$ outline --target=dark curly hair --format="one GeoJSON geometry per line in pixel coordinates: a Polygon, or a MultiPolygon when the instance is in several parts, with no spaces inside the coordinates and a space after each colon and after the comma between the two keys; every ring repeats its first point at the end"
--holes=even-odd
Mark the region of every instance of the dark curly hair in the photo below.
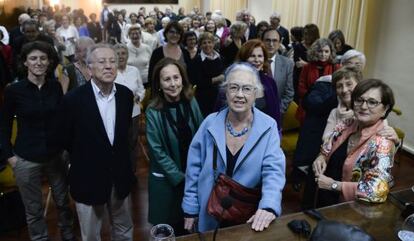
{"type": "Polygon", "coordinates": [[[22,48],[19,60],[19,69],[23,71],[27,77],[27,74],[28,70],[24,63],[26,62],[27,58],[28,55],[35,50],[38,50],[44,53],[48,56],[49,64],[48,68],[47,69],[47,77],[51,77],[54,76],[54,72],[59,62],[58,56],[56,51],[52,45],[46,42],[42,41],[35,41],[24,44],[22,48]]]}

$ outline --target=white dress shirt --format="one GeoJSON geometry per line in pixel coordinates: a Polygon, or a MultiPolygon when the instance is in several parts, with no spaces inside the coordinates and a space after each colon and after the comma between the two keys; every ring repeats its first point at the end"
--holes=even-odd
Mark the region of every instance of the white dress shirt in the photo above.
{"type": "Polygon", "coordinates": [[[200,55],[202,61],[204,61],[207,57],[207,59],[214,60],[218,58],[220,58],[220,54],[217,51],[213,50],[213,54],[214,55],[210,56],[206,54],[205,54],[203,50],[201,50],[200,55]]]}
{"type": "MultiPolygon", "coordinates": [[[[127,87],[132,91],[134,95],[134,99],[139,99],[139,101],[142,101],[145,95],[145,91],[141,78],[139,70],[135,67],[133,66],[127,65],[124,71],[120,71],[118,68],[117,76],[114,82],[123,85],[127,87]]],[[[132,117],[138,116],[141,112],[139,102],[135,101],[134,102],[133,110],[132,115],[132,117]]]]}
{"type": "Polygon", "coordinates": [[[115,127],[116,115],[116,104],[115,99],[116,87],[114,83],[110,94],[106,96],[103,93],[95,83],[93,79],[92,78],[91,82],[93,90],[98,107],[108,138],[112,146],[113,145],[115,127]]]}
{"type": "Polygon", "coordinates": [[[278,54],[274,54],[272,58],[269,60],[271,60],[270,63],[272,75],[273,79],[275,75],[275,64],[274,64],[276,59],[276,55],[278,54]]]}

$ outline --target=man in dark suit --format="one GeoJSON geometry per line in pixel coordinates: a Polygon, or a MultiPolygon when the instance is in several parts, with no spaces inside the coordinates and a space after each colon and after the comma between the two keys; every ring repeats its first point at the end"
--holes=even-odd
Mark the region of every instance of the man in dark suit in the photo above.
{"type": "Polygon", "coordinates": [[[243,10],[241,13],[242,15],[241,17],[243,22],[247,25],[247,29],[245,35],[245,39],[247,40],[254,39],[258,36],[256,36],[257,31],[256,30],[256,26],[250,22],[251,15],[247,10],[243,10]]]}
{"type": "Polygon", "coordinates": [[[293,99],[294,94],[293,83],[293,68],[294,64],[292,60],[278,53],[281,43],[281,35],[277,30],[273,29],[269,29],[264,32],[262,36],[262,40],[264,43],[268,54],[271,67],[272,75],[276,83],[278,89],[278,93],[281,100],[281,114],[285,113],[290,103],[293,99]]]}
{"type": "Polygon", "coordinates": [[[87,28],[89,32],[90,36],[95,42],[96,43],[100,43],[102,40],[102,30],[101,26],[99,22],[97,22],[97,15],[94,13],[89,14],[90,22],[87,23],[87,28]]]}
{"type": "Polygon", "coordinates": [[[281,41],[285,48],[288,49],[288,46],[290,42],[289,36],[289,32],[287,29],[280,25],[281,17],[280,13],[276,12],[275,12],[270,16],[269,21],[271,26],[269,27],[278,30],[281,36],[281,41]]]}
{"type": "Polygon", "coordinates": [[[18,37],[23,36],[23,32],[22,25],[24,21],[31,19],[31,18],[27,13],[23,13],[19,15],[18,20],[18,26],[15,27],[10,30],[9,37],[9,45],[13,47],[12,48],[14,47],[14,42],[18,37]]]}
{"type": "Polygon", "coordinates": [[[90,47],[87,56],[87,61],[92,77],[90,82],[71,91],[64,97],[62,105],[63,139],[63,144],[69,155],[71,164],[68,179],[71,196],[75,201],[81,229],[82,239],[90,241],[100,240],[99,236],[104,214],[108,212],[112,227],[112,240],[133,240],[133,223],[131,213],[130,192],[135,180],[131,165],[128,138],[133,105],[133,93],[126,87],[114,83],[117,72],[117,55],[111,46],[103,44],[97,44],[90,47]]]}

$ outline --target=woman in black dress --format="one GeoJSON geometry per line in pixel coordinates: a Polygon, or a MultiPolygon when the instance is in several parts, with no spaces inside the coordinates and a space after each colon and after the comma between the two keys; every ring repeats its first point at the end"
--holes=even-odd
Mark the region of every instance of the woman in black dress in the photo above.
{"type": "Polygon", "coordinates": [[[223,70],[224,72],[224,63],[219,53],[214,50],[214,37],[210,32],[205,32],[200,35],[199,42],[201,50],[192,62],[189,69],[190,79],[196,87],[196,98],[199,104],[199,106],[204,117],[213,112],[219,89],[219,85],[224,79],[223,70]]]}

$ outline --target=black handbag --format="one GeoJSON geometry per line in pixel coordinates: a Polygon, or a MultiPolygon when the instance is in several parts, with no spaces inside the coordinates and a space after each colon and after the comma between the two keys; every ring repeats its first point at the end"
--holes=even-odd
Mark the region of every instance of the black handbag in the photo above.
{"type": "Polygon", "coordinates": [[[375,241],[375,239],[360,228],[358,226],[345,224],[340,222],[329,220],[322,220],[318,222],[316,227],[313,231],[309,241],[333,241],[331,240],[340,241],[375,241]]]}
{"type": "Polygon", "coordinates": [[[26,225],[26,219],[25,210],[19,191],[14,190],[9,192],[0,192],[0,233],[6,232],[20,228],[26,225]]]}

